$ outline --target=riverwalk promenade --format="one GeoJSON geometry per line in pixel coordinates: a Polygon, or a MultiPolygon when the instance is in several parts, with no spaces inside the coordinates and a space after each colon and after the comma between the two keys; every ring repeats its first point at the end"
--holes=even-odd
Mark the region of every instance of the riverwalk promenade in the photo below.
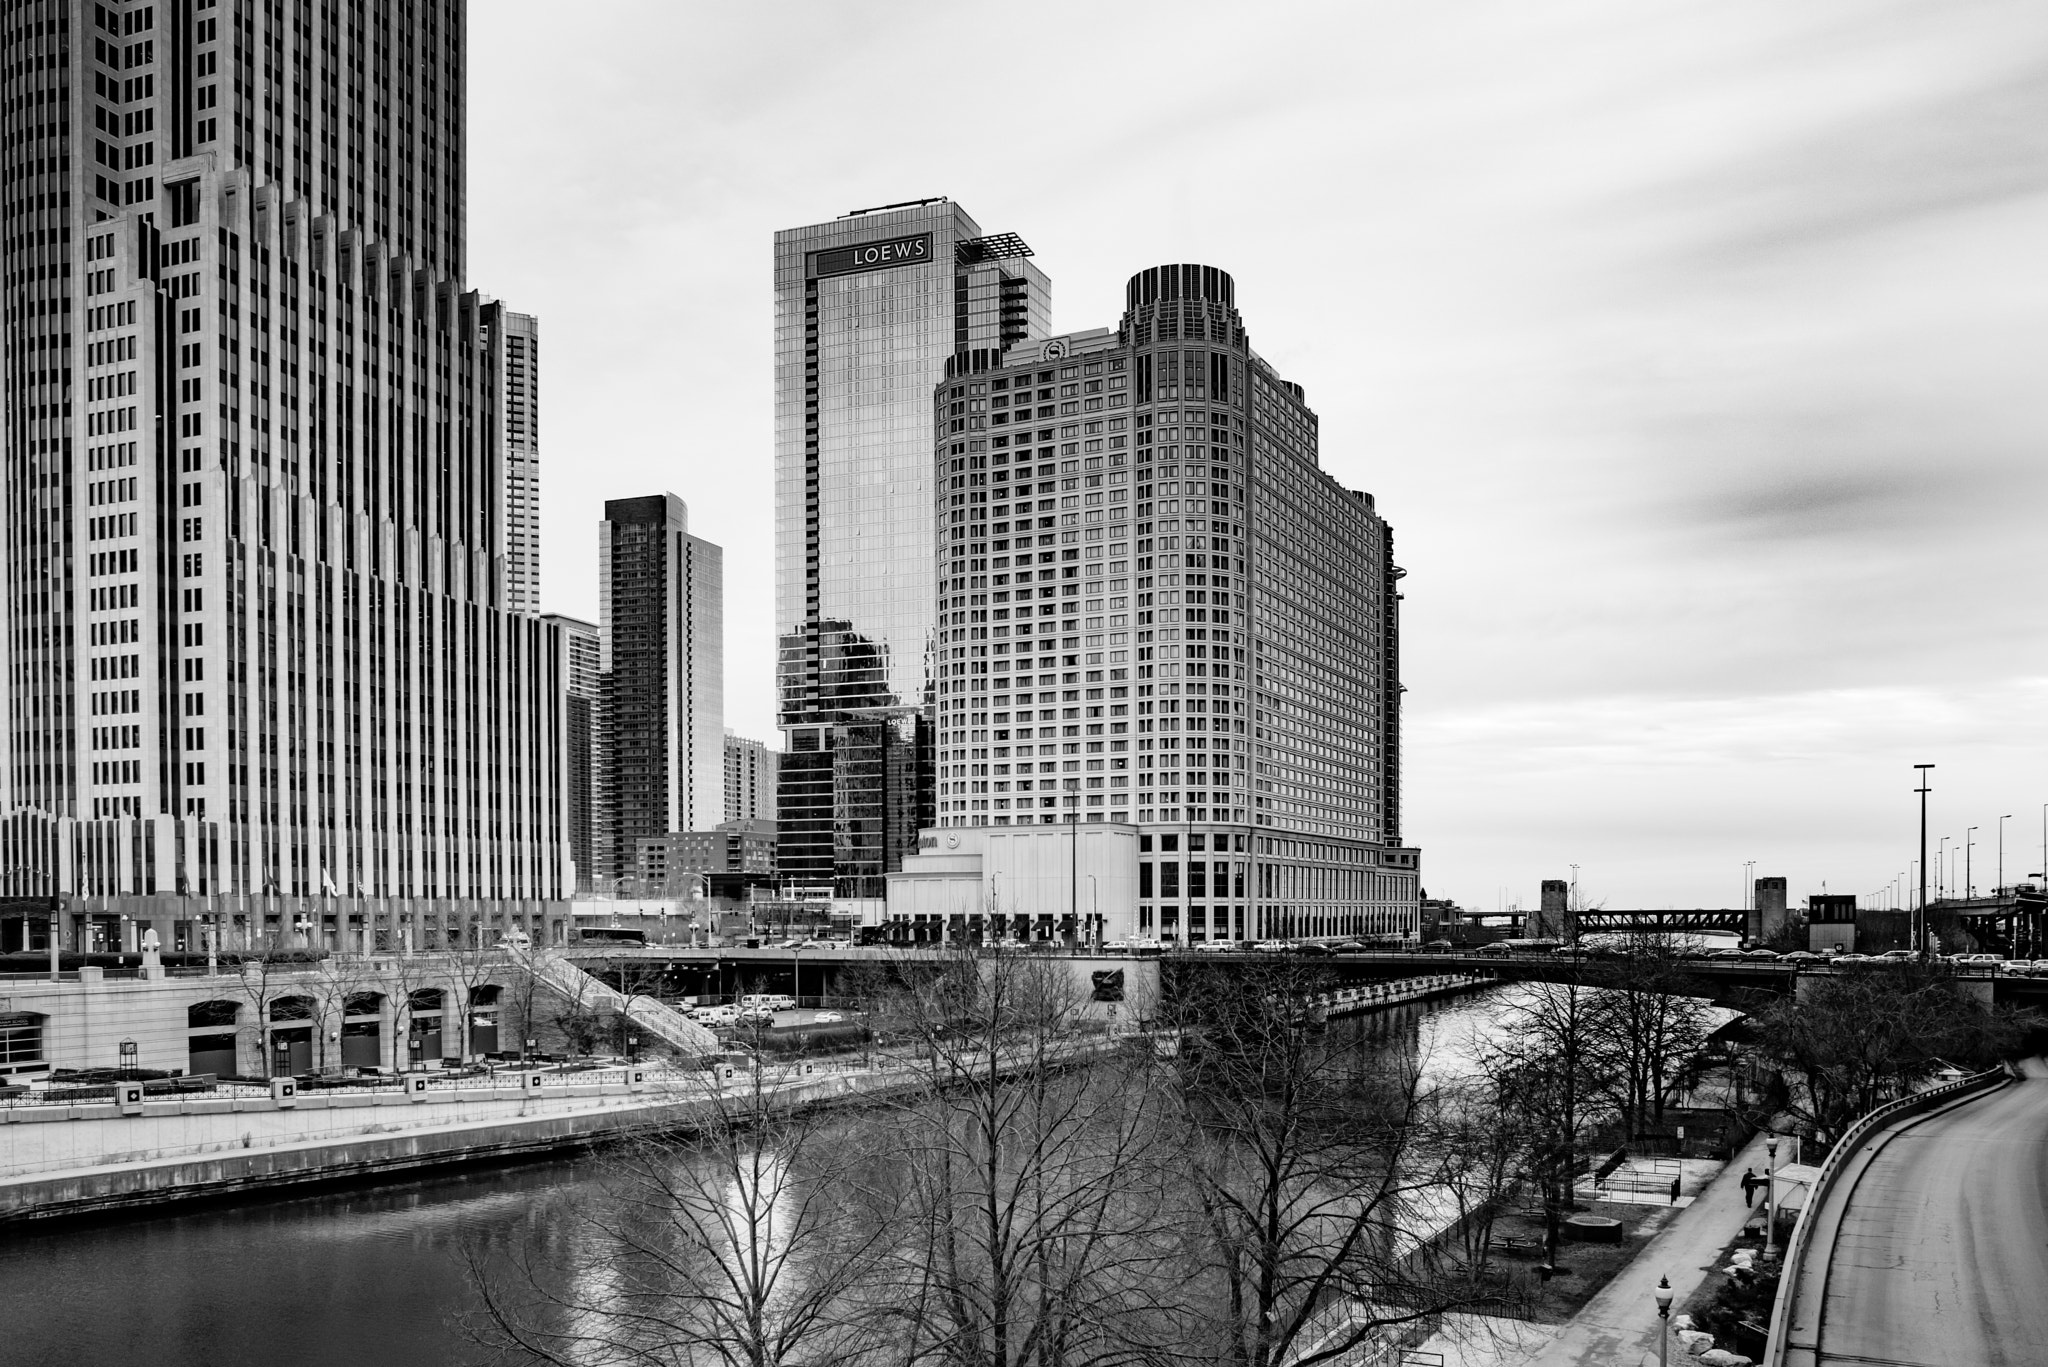
{"type": "MultiPolygon", "coordinates": [[[[1741,1184],[1742,1171],[1765,1169],[1764,1137],[1759,1134],[1685,1203],[1673,1209],[1671,1218],[1602,1289],[1564,1324],[1544,1324],[1492,1317],[1458,1316],[1423,1344],[1417,1358],[1434,1362],[1439,1354],[1444,1367],[1641,1367],[1658,1362],[1659,1323],[1653,1294],[1660,1279],[1668,1277],[1676,1305],[1682,1305],[1702,1284],[1750,1214],[1741,1184]]],[[[1671,1346],[1671,1361],[1683,1358],[1675,1341],[1671,1346]]]]}

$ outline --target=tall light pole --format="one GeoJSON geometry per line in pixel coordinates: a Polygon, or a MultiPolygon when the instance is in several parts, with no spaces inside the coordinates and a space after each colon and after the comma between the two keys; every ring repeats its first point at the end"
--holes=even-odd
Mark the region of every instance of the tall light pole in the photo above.
{"type": "Polygon", "coordinates": [[[1994,897],[1998,896],[2004,886],[2003,865],[2003,822],[2011,818],[2011,814],[2003,814],[1998,819],[1998,853],[1997,876],[1994,888],[1994,897]]]}
{"type": "Polygon", "coordinates": [[[1943,836],[1937,841],[1937,900],[1946,899],[1948,890],[1947,877],[1950,868],[1946,863],[1946,845],[1953,837],[1943,836]]]}
{"type": "Polygon", "coordinates": [[[1918,791],[1920,795],[1919,896],[1913,924],[1913,946],[1917,956],[1924,958],[1925,954],[1927,815],[1927,795],[1931,790],[1928,782],[1933,764],[1916,764],[1921,782],[1918,791]]]}
{"type": "Polygon", "coordinates": [[[1963,896],[1965,900],[1972,899],[1974,895],[1972,868],[1972,859],[1975,831],[1979,827],[1971,826],[1966,829],[1965,851],[1966,863],[1963,896]]]}

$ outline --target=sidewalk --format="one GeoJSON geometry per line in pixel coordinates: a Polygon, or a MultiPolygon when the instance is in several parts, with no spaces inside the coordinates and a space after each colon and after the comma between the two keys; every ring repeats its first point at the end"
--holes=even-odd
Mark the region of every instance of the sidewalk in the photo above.
{"type": "Polygon", "coordinates": [[[1659,1326],[1653,1293],[1660,1278],[1669,1277],[1676,1305],[1682,1303],[1704,1280],[1715,1259],[1741,1227],[1747,1214],[1741,1183],[1744,1168],[1765,1168],[1764,1138],[1759,1134],[1604,1287],[1566,1324],[1549,1326],[1468,1316],[1434,1336],[1421,1348],[1442,1354],[1447,1367],[1640,1367],[1657,1361],[1659,1326]]]}

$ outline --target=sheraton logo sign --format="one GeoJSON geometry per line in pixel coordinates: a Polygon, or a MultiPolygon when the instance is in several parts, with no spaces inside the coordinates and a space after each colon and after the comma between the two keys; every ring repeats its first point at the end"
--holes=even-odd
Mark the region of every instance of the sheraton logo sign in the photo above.
{"type": "Polygon", "coordinates": [[[813,253],[811,273],[812,277],[825,277],[929,262],[932,258],[932,236],[929,233],[813,253]]]}

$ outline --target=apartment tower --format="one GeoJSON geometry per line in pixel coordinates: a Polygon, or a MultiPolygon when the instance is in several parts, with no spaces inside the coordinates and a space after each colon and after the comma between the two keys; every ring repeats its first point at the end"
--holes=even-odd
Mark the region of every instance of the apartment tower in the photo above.
{"type": "Polygon", "coordinates": [[[685,502],[671,494],[607,501],[600,529],[602,726],[596,877],[604,880],[634,875],[638,842],[713,827],[724,817],[722,549],[689,533],[685,502]]]}
{"type": "MultiPolygon", "coordinates": [[[[521,613],[532,499],[518,490],[515,453],[535,450],[533,323],[464,285],[465,5],[459,0],[250,3],[15,0],[0,18],[5,307],[4,547],[0,547],[0,732],[0,865],[8,894],[59,899],[66,943],[108,949],[155,928],[163,945],[199,947],[198,923],[213,919],[223,942],[448,943],[512,921],[540,934],[567,891],[562,633],[521,613]]],[[[0,928],[0,948],[43,934],[27,913],[0,928]]]]}
{"type": "Polygon", "coordinates": [[[725,738],[725,821],[774,821],[776,817],[776,778],[780,753],[762,742],[738,736],[728,729],[725,738]]]}
{"type": "Polygon", "coordinates": [[[1345,488],[1320,467],[1317,419],[1301,391],[1250,349],[1230,275],[1208,266],[1173,264],[1132,276],[1120,325],[1013,348],[992,365],[957,357],[933,399],[939,826],[1128,823],[1137,827],[1137,933],[1181,942],[1288,935],[1413,935],[1419,909],[1418,852],[1401,844],[1399,817],[1398,569],[1390,529],[1367,494],[1345,488]]]}
{"type": "Polygon", "coordinates": [[[1049,284],[1015,234],[989,235],[956,203],[933,199],[876,208],[777,234],[775,243],[778,686],[783,749],[778,776],[779,869],[784,880],[848,899],[876,899],[933,814],[931,738],[934,608],[931,453],[926,425],[932,389],[958,357],[990,366],[1013,344],[1046,332],[1049,284]]]}

